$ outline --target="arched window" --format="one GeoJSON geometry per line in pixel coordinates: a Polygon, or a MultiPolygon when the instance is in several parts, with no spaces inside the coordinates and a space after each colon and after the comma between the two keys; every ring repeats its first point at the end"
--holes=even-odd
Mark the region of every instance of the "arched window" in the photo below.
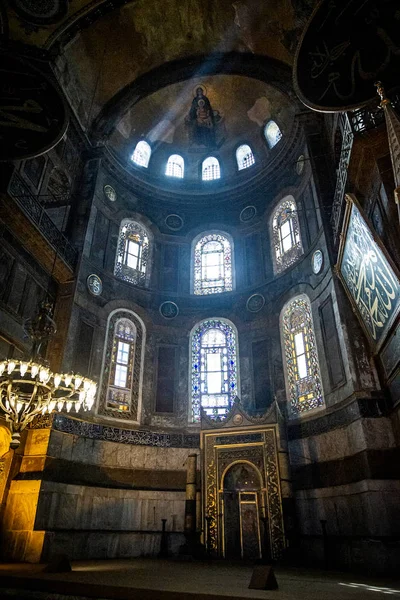
{"type": "Polygon", "coordinates": [[[275,272],[278,273],[284,270],[296,262],[303,252],[298,219],[296,203],[292,196],[288,196],[282,200],[274,212],[272,222],[272,236],[275,272]]]}
{"type": "Polygon", "coordinates": [[[148,266],[149,252],[150,247],[148,235],[145,229],[137,222],[126,219],[121,224],[114,275],[130,283],[137,285],[145,285],[146,281],[146,274],[148,266]]]}
{"type": "Polygon", "coordinates": [[[144,345],[144,326],[137,316],[129,310],[117,310],[109,316],[104,354],[102,375],[97,413],[110,417],[121,418],[137,422],[140,411],[140,400],[142,369],[143,358],[142,353],[144,345]]]}
{"type": "Polygon", "coordinates": [[[324,405],[323,393],[315,338],[310,303],[307,296],[303,295],[295,298],[288,303],[282,312],[281,327],[281,334],[284,353],[287,390],[291,415],[295,416],[324,405]]]}
{"type": "Polygon", "coordinates": [[[166,170],[166,175],[171,177],[184,178],[184,159],[179,155],[174,154],[170,156],[167,163],[166,170]]]}
{"type": "Polygon", "coordinates": [[[236,157],[238,168],[238,170],[242,170],[247,168],[254,164],[255,162],[254,156],[252,151],[249,145],[243,144],[237,148],[236,153],[236,157]]]}
{"type": "Polygon", "coordinates": [[[230,291],[233,289],[232,256],[233,252],[232,245],[226,235],[219,233],[210,233],[203,236],[195,243],[193,257],[193,290],[194,294],[201,295],[230,291]]]}
{"type": "Polygon", "coordinates": [[[210,418],[221,418],[229,411],[238,392],[238,361],[237,336],[233,327],[224,320],[216,319],[209,319],[201,323],[194,328],[191,340],[192,396],[192,413],[191,418],[193,422],[199,422],[201,417],[201,406],[210,418]]]}
{"type": "Polygon", "coordinates": [[[202,164],[202,180],[206,181],[220,179],[220,167],[218,159],[214,157],[207,157],[202,164]]]}
{"type": "Polygon", "coordinates": [[[282,133],[279,127],[275,121],[271,120],[265,125],[264,130],[264,134],[269,147],[271,149],[277,144],[282,137],[282,133]]]}
{"type": "Polygon", "coordinates": [[[136,165],[141,166],[147,168],[148,166],[151,154],[151,148],[149,144],[144,140],[140,140],[137,144],[131,158],[136,165]]]}

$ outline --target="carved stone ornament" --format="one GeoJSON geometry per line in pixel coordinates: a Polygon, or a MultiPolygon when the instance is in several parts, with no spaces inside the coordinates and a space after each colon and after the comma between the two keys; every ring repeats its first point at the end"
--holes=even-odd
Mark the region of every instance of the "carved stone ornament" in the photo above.
{"type": "Polygon", "coordinates": [[[248,298],[246,305],[247,310],[250,312],[255,313],[261,310],[265,304],[265,299],[263,295],[261,294],[254,294],[248,298]]]}
{"type": "Polygon", "coordinates": [[[171,301],[166,301],[161,304],[159,308],[159,311],[162,316],[167,319],[172,319],[178,316],[179,312],[179,308],[176,303],[175,303],[171,301]]]}
{"type": "Polygon", "coordinates": [[[249,205],[242,210],[240,214],[240,221],[244,223],[250,221],[256,216],[257,212],[256,207],[252,205],[249,205]]]}
{"type": "Polygon", "coordinates": [[[115,190],[111,185],[108,184],[104,186],[103,190],[106,197],[109,201],[114,202],[117,200],[117,194],[115,190]]]}
{"type": "Polygon", "coordinates": [[[88,276],[87,281],[87,286],[90,293],[95,296],[99,296],[101,295],[103,286],[102,281],[99,276],[98,277],[96,274],[92,274],[88,276]]]}
{"type": "Polygon", "coordinates": [[[322,271],[324,264],[324,257],[323,252],[319,249],[318,249],[313,253],[312,258],[312,269],[314,273],[314,274],[318,274],[322,271]]]}
{"type": "Polygon", "coordinates": [[[179,231],[183,226],[183,218],[176,214],[169,214],[165,219],[166,226],[171,230],[174,231],[179,231]]]}

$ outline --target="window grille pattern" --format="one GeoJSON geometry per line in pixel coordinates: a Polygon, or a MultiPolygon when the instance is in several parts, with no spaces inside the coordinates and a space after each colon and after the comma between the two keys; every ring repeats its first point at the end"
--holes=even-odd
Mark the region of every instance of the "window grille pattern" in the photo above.
{"type": "Polygon", "coordinates": [[[138,417],[139,395],[142,364],[142,348],[144,333],[142,325],[135,315],[129,311],[119,310],[110,317],[108,324],[102,377],[99,396],[98,414],[121,419],[137,421],[138,417]]]}
{"type": "Polygon", "coordinates": [[[279,142],[282,137],[282,133],[279,127],[275,121],[271,120],[266,125],[264,129],[264,134],[269,147],[271,149],[279,142]]]}
{"type": "Polygon", "coordinates": [[[106,405],[107,409],[123,412],[130,410],[130,400],[132,384],[132,375],[135,347],[136,329],[133,323],[128,319],[124,318],[117,321],[114,332],[109,383],[106,405]]]}
{"type": "Polygon", "coordinates": [[[149,254],[149,239],[146,230],[140,225],[133,221],[126,220],[122,222],[120,232],[117,250],[117,256],[114,274],[118,277],[130,283],[137,285],[145,285],[146,281],[146,272],[148,264],[149,254]]]}
{"type": "Polygon", "coordinates": [[[201,418],[201,407],[210,418],[219,419],[224,417],[231,408],[237,394],[238,376],[237,353],[237,342],[235,330],[225,321],[214,319],[203,321],[195,330],[192,337],[192,357],[191,361],[192,373],[192,422],[199,422],[201,418]]]}
{"type": "Polygon", "coordinates": [[[211,180],[215,180],[220,178],[220,165],[218,160],[214,157],[208,157],[203,161],[202,166],[202,179],[205,181],[211,180]]]}
{"type": "Polygon", "coordinates": [[[144,140],[140,140],[137,144],[131,158],[136,165],[141,166],[147,168],[148,166],[151,154],[151,148],[149,144],[144,140]]]}
{"type": "Polygon", "coordinates": [[[238,170],[242,170],[247,168],[251,166],[255,163],[255,159],[251,147],[245,144],[238,147],[236,151],[236,155],[238,170]]]}
{"type": "Polygon", "coordinates": [[[179,155],[171,155],[168,160],[166,168],[166,175],[171,177],[182,178],[184,177],[184,159],[179,155]]]}
{"type": "Polygon", "coordinates": [[[303,253],[296,203],[293,198],[285,198],[278,206],[273,216],[272,227],[272,235],[274,254],[275,271],[278,273],[293,265],[303,253]]]}
{"type": "Polygon", "coordinates": [[[204,236],[196,243],[194,251],[194,274],[193,278],[194,284],[194,294],[201,295],[230,291],[233,289],[232,265],[232,249],[230,241],[224,235],[217,233],[213,233],[204,236]]]}
{"type": "Polygon", "coordinates": [[[310,304],[306,297],[297,297],[292,300],[286,308],[282,316],[282,333],[286,365],[287,381],[290,411],[292,416],[297,416],[305,412],[319,407],[324,404],[323,395],[317,351],[310,304]]]}

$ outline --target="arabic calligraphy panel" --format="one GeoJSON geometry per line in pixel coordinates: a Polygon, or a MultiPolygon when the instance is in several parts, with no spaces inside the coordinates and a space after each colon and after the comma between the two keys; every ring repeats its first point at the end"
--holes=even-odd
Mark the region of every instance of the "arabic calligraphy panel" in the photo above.
{"type": "Polygon", "coordinates": [[[318,5],[311,18],[300,43],[296,54],[294,72],[296,91],[303,103],[318,111],[341,111],[357,108],[373,99],[376,95],[373,83],[378,79],[384,80],[387,91],[398,85],[398,75],[400,68],[400,47],[399,8],[398,0],[325,0],[318,5]]]}
{"type": "Polygon", "coordinates": [[[400,309],[400,283],[398,278],[382,250],[375,240],[359,208],[354,202],[350,195],[346,195],[348,203],[344,224],[343,241],[339,256],[339,273],[346,290],[356,310],[357,315],[375,348],[378,349],[384,340],[389,329],[400,309]]]}

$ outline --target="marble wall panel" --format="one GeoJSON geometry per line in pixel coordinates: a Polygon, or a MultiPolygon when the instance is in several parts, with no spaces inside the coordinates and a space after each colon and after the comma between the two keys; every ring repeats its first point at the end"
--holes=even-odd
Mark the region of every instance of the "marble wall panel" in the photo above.
{"type": "Polygon", "coordinates": [[[161,519],[167,518],[167,529],[171,531],[173,520],[178,530],[183,530],[185,499],[185,492],[174,492],[138,490],[122,490],[68,485],[51,482],[44,482],[39,501],[38,514],[43,515],[43,522],[49,530],[54,529],[134,531],[159,531],[161,527],[161,519]]]}
{"type": "Polygon", "coordinates": [[[358,420],[345,427],[307,438],[292,440],[289,443],[290,461],[293,466],[298,466],[315,462],[324,462],[339,459],[359,453],[367,449],[383,449],[395,447],[395,440],[390,419],[382,417],[371,419],[367,418],[358,420]]]}

